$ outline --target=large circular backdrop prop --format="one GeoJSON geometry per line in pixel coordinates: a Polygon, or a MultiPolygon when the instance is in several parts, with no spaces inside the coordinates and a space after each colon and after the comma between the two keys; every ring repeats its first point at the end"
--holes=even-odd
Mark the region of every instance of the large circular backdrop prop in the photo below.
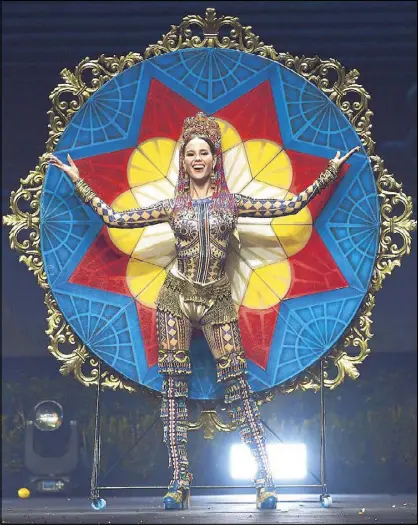
{"type": "MultiPolygon", "coordinates": [[[[271,60],[232,50],[208,49],[186,49],[147,60],[116,76],[95,93],[72,118],[55,149],[56,155],[65,161],[68,152],[76,161],[82,176],[103,200],[118,211],[143,206],[174,195],[178,169],[178,145],[184,119],[201,111],[214,116],[221,126],[225,168],[230,191],[271,199],[292,197],[313,182],[335,154],[361,144],[360,139],[338,107],[317,88],[295,73],[271,60]]],[[[362,148],[344,167],[335,183],[296,215],[271,219],[239,219],[240,243],[233,243],[227,266],[249,366],[249,381],[255,391],[268,389],[295,377],[327,353],[351,323],[368,289],[378,247],[380,217],[376,187],[368,157],[362,148]]],[[[75,195],[73,184],[55,167],[48,168],[41,200],[41,248],[50,288],[64,317],[87,347],[115,370],[135,382],[155,390],[161,390],[162,379],[158,373],[155,300],[166,275],[175,260],[174,239],[168,223],[133,230],[109,229],[98,216],[75,195]]],[[[198,331],[193,338],[191,353],[193,372],[190,383],[192,399],[214,399],[223,395],[216,381],[215,365],[204,337],[198,331]]]]}

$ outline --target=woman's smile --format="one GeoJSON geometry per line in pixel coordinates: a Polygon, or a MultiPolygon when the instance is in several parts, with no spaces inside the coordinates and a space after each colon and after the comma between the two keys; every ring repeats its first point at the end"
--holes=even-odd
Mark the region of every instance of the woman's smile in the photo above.
{"type": "Polygon", "coordinates": [[[185,152],[184,161],[186,171],[187,171],[192,178],[200,179],[205,179],[209,177],[213,169],[214,157],[207,142],[199,138],[194,138],[187,144],[185,152]]]}

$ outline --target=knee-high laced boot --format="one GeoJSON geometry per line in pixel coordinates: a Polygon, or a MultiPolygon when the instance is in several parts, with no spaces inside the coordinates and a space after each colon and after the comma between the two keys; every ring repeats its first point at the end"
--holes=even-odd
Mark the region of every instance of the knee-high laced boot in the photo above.
{"type": "Polygon", "coordinates": [[[189,465],[187,455],[187,407],[188,385],[187,380],[184,376],[166,375],[163,384],[163,396],[161,410],[161,417],[163,421],[164,435],[164,441],[167,445],[169,458],[169,466],[173,471],[172,479],[168,487],[168,491],[163,500],[165,509],[185,509],[189,507],[190,499],[190,484],[192,476],[188,469],[189,465]]]}
{"type": "Polygon", "coordinates": [[[228,413],[232,420],[240,429],[241,440],[250,447],[252,453],[256,461],[258,470],[254,481],[256,486],[257,494],[256,503],[258,509],[274,509],[277,505],[277,497],[267,455],[264,431],[260,418],[258,406],[253,398],[253,393],[244,375],[228,381],[225,391],[225,403],[229,408],[228,413]]]}

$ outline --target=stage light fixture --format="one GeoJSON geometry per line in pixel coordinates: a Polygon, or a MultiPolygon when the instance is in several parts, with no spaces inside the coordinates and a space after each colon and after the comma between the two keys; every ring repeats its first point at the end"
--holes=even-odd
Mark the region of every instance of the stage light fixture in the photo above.
{"type": "Polygon", "coordinates": [[[59,493],[70,494],[72,487],[71,476],[78,463],[78,437],[76,421],[65,421],[62,406],[55,401],[46,400],[37,404],[33,410],[33,419],[26,421],[25,438],[25,452],[24,459],[26,468],[31,472],[28,481],[28,486],[33,493],[59,493]]]}
{"type": "MultiPolygon", "coordinates": [[[[271,443],[266,446],[274,480],[287,480],[304,479],[307,475],[307,452],[305,444],[293,444],[271,443]]],[[[254,459],[248,446],[243,444],[235,444],[231,446],[230,457],[230,474],[233,479],[247,480],[255,477],[256,473],[256,465],[254,459]]]]}
{"type": "Polygon", "coordinates": [[[53,431],[58,429],[62,425],[63,419],[63,410],[61,405],[57,402],[47,400],[49,401],[43,401],[37,404],[34,409],[34,424],[39,430],[44,431],[53,431]]]}

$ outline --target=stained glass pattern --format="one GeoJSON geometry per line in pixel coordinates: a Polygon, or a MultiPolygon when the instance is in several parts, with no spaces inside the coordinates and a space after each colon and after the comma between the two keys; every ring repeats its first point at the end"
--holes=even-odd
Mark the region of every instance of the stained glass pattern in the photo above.
{"type": "Polygon", "coordinates": [[[87,100],[71,120],[71,130],[67,129],[63,134],[56,149],[57,152],[63,150],[108,143],[120,139],[126,138],[131,124],[134,107],[139,87],[139,76],[141,71],[140,67],[133,67],[119,75],[106,84],[90,98],[87,100]]]}
{"type": "MultiPolygon", "coordinates": [[[[96,92],[72,118],[55,151],[64,161],[67,150],[78,163],[86,181],[118,212],[173,196],[178,172],[178,148],[183,119],[201,110],[216,117],[221,127],[225,170],[230,191],[252,196],[286,199],[292,197],[314,181],[337,149],[344,152],[361,142],[342,112],[319,90],[297,74],[272,61],[234,50],[206,49],[183,50],[144,61],[112,79],[96,92]]],[[[277,385],[296,376],[329,351],[354,317],[368,287],[376,255],[380,220],[376,187],[367,157],[363,150],[352,157],[335,183],[296,215],[271,219],[239,219],[240,246],[234,237],[228,260],[228,271],[237,308],[251,385],[256,391],[277,385]]],[[[175,258],[173,235],[167,223],[135,230],[107,229],[89,207],[81,204],[66,176],[49,167],[41,200],[41,246],[48,282],[66,320],[91,351],[124,376],[150,388],[161,390],[161,378],[158,374],[155,323],[155,298],[175,258]]],[[[190,382],[191,398],[213,399],[221,395],[214,362],[202,335],[193,340],[191,350],[193,372],[190,382]]]]}
{"type": "Polygon", "coordinates": [[[202,54],[200,50],[189,49],[182,52],[177,55],[168,54],[153,61],[153,65],[160,70],[193,93],[205,103],[217,102],[223,97],[229,94],[269,66],[269,61],[260,61],[255,57],[231,50],[207,49],[202,54]]]}

